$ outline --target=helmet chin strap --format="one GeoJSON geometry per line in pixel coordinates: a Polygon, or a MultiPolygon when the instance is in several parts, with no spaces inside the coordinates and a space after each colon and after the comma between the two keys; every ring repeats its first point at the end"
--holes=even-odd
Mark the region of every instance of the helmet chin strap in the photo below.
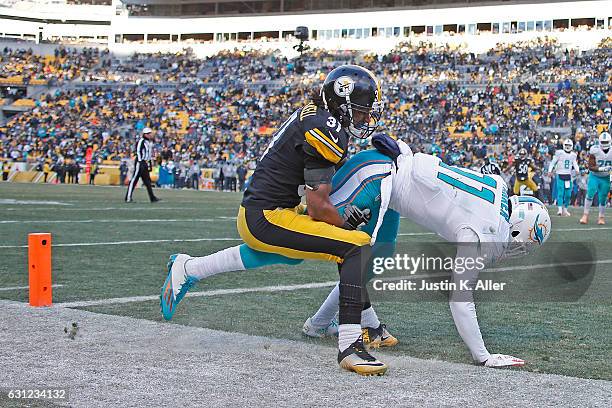
{"type": "Polygon", "coordinates": [[[321,96],[323,101],[325,110],[329,111],[328,106],[328,104],[325,96],[325,92],[323,92],[323,88],[321,88],[320,93],[321,96]]]}

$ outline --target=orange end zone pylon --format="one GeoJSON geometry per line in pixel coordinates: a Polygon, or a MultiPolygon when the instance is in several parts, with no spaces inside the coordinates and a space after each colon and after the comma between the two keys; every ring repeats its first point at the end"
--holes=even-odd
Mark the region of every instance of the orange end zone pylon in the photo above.
{"type": "Polygon", "coordinates": [[[52,305],[51,253],[51,233],[32,233],[28,235],[28,258],[29,280],[29,304],[36,307],[52,305]]]}

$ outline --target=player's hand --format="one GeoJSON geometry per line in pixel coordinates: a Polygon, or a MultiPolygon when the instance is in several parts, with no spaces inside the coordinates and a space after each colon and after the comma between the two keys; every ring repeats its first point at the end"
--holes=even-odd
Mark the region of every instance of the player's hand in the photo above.
{"type": "Polygon", "coordinates": [[[367,208],[362,210],[355,206],[350,203],[346,208],[344,214],[344,223],[343,228],[350,230],[355,230],[362,226],[366,225],[371,218],[371,211],[367,208]]]}
{"type": "Polygon", "coordinates": [[[494,368],[514,366],[520,367],[525,365],[525,361],[521,359],[512,356],[500,354],[491,354],[490,358],[484,362],[483,366],[494,368]]]}

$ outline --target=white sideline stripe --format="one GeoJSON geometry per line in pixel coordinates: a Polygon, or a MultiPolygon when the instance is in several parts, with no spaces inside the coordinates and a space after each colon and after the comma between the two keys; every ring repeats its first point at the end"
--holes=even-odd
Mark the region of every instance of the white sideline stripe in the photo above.
{"type": "MultiPolygon", "coordinates": [[[[115,210],[136,211],[147,210],[145,211],[160,210],[205,210],[205,207],[160,207],[156,204],[148,207],[134,207],[126,205],[126,207],[115,207],[93,208],[66,208],[62,207],[52,208],[53,211],[58,211],[62,210],[69,211],[102,211],[115,210]]],[[[15,208],[3,208],[2,211],[14,211],[23,210],[20,206],[15,208]]],[[[34,209],[49,210],[49,207],[37,207],[39,208],[28,207],[28,209],[34,209]]]]}
{"type": "MultiPolygon", "coordinates": [[[[612,227],[585,227],[583,228],[570,228],[558,229],[557,231],[565,232],[582,231],[587,231],[606,230],[611,230],[612,228],[612,227]]],[[[553,228],[553,232],[555,231],[553,228]]]]}
{"type": "MultiPolygon", "coordinates": [[[[29,286],[17,286],[15,287],[0,287],[0,291],[8,291],[25,289],[29,289],[29,286]]],[[[56,288],[66,286],[62,284],[52,284],[51,286],[52,288],[56,288]]]]}
{"type": "MultiPolygon", "coordinates": [[[[283,285],[245,288],[223,289],[206,291],[192,292],[187,293],[186,297],[204,297],[224,295],[239,294],[257,292],[269,292],[292,291],[296,290],[322,288],[335,286],[338,281],[329,281],[327,282],[321,282],[304,284],[288,285],[283,285]]],[[[157,300],[159,299],[159,295],[151,295],[147,296],[140,296],[104,299],[88,301],[81,301],[58,303],[54,304],[55,307],[83,307],[114,304],[119,304],[157,300]]]]}
{"type": "MultiPolygon", "coordinates": [[[[553,229],[553,234],[555,231],[560,232],[566,232],[587,231],[608,230],[612,230],[612,227],[585,227],[583,228],[569,228],[553,229]]],[[[419,236],[436,235],[435,233],[429,232],[416,232],[414,233],[398,233],[397,236],[419,236]]]]}
{"type": "MultiPolygon", "coordinates": [[[[70,247],[93,246],[116,245],[141,244],[148,243],[180,242],[191,242],[214,241],[241,241],[241,238],[196,238],[194,239],[173,239],[151,240],[127,241],[105,242],[77,243],[53,244],[52,243],[52,247],[70,247]]],[[[17,248],[27,248],[27,245],[8,245],[4,246],[0,246],[0,249],[17,248]]]]}
{"type": "Polygon", "coordinates": [[[22,224],[45,223],[43,224],[52,223],[124,223],[147,223],[170,222],[205,222],[226,221],[230,219],[227,217],[219,217],[215,218],[184,219],[98,219],[76,220],[4,220],[0,221],[0,224],[22,224]]]}
{"type": "Polygon", "coordinates": [[[560,263],[543,264],[531,265],[522,265],[510,267],[503,267],[497,268],[485,269],[484,272],[501,272],[519,270],[542,269],[555,267],[560,266],[572,266],[587,265],[608,264],[612,264],[612,259],[603,259],[605,260],[587,261],[583,261],[560,263]]]}
{"type": "MultiPolygon", "coordinates": [[[[205,291],[187,293],[186,297],[204,297],[226,295],[260,292],[275,292],[322,288],[335,286],[338,281],[327,281],[314,283],[290,285],[283,285],[247,288],[224,289],[205,291]]],[[[84,307],[139,302],[155,300],[159,299],[159,295],[151,295],[147,296],[140,296],[104,299],[88,301],[81,301],[57,303],[53,306],[66,308],[71,307],[84,307]]],[[[570,266],[594,264],[608,264],[612,263],[612,258],[607,260],[546,264],[532,265],[528,267],[531,269],[539,269],[557,266],[570,266]]],[[[430,278],[436,276],[449,275],[445,273],[437,273],[435,274],[416,274],[403,277],[381,278],[378,280],[390,280],[407,279],[430,278]]],[[[524,270],[527,266],[522,266],[488,269],[483,272],[498,272],[516,270],[524,270]]]]}

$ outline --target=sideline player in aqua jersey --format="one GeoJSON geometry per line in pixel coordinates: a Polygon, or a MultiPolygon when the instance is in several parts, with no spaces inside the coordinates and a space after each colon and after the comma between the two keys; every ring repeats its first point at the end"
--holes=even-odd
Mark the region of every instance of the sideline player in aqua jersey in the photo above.
{"type": "Polygon", "coordinates": [[[579,220],[581,224],[588,224],[588,219],[589,213],[596,193],[598,198],[599,210],[598,225],[605,225],[605,211],[607,199],[610,189],[610,172],[612,169],[612,153],[611,144],[612,136],[607,132],[602,132],[598,138],[599,144],[595,145],[590,148],[588,165],[590,173],[588,180],[587,195],[585,201],[583,217],[579,220]]]}
{"type": "Polygon", "coordinates": [[[556,186],[557,196],[558,216],[571,216],[568,210],[573,186],[572,177],[572,169],[576,174],[580,174],[576,153],[573,150],[573,143],[571,139],[565,139],[563,143],[563,149],[556,152],[554,157],[549,166],[549,176],[552,176],[553,170],[555,170],[556,176],[556,186]]]}
{"type": "MultiPolygon", "coordinates": [[[[398,228],[398,214],[402,215],[426,227],[450,242],[479,243],[459,248],[457,256],[465,257],[483,255],[472,253],[475,247],[486,248],[488,259],[495,260],[508,256],[526,254],[532,247],[542,245],[549,237],[551,226],[547,210],[541,202],[531,197],[515,196],[508,199],[506,183],[499,176],[489,176],[447,165],[434,156],[419,154],[413,156],[408,147],[387,137],[375,137],[372,142],[380,151],[362,152],[352,158],[334,178],[332,199],[339,208],[349,202],[374,208],[373,216],[365,228],[372,236],[372,242],[394,242],[398,228]]],[[[220,273],[279,263],[296,263],[295,260],[286,260],[253,251],[244,246],[237,246],[205,257],[188,259],[176,270],[176,274],[201,279],[220,273]]],[[[523,365],[523,360],[501,354],[490,354],[484,345],[476,316],[475,307],[471,294],[458,300],[451,299],[450,306],[455,323],[476,362],[491,367],[523,365]]],[[[309,336],[317,327],[325,333],[338,309],[338,289],[334,288],[315,316],[307,320],[304,330],[309,336]]],[[[372,307],[362,313],[362,325],[365,331],[376,327],[377,318],[372,307]]],[[[380,331],[375,334],[371,345],[384,347],[388,332],[381,336],[380,331]]]]}

